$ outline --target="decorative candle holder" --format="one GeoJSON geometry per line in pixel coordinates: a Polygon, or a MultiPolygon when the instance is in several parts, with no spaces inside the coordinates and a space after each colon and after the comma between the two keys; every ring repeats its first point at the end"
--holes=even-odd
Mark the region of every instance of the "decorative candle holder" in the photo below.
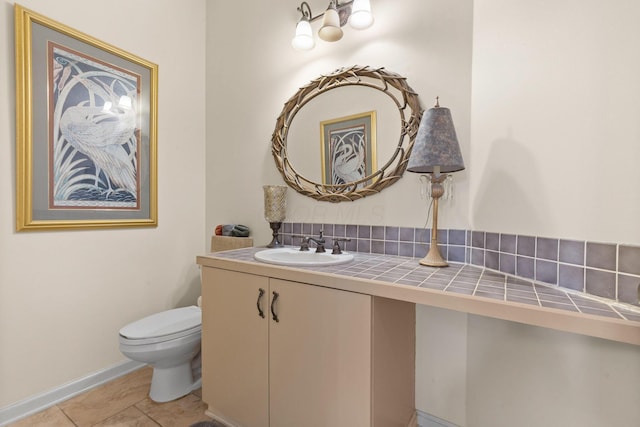
{"type": "Polygon", "coordinates": [[[279,241],[279,231],[286,216],[286,194],[287,186],[263,185],[264,195],[264,217],[269,223],[272,230],[272,241],[266,246],[270,248],[281,247],[285,246],[279,241]]]}

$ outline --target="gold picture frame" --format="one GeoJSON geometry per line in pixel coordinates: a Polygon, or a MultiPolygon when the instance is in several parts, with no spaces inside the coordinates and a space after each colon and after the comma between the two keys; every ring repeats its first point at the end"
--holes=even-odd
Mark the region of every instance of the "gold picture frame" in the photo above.
{"type": "Polygon", "coordinates": [[[376,110],[328,120],[320,122],[321,144],[321,159],[322,181],[323,185],[343,185],[356,182],[357,188],[361,188],[371,183],[364,179],[370,177],[377,168],[376,153],[376,110]]]}
{"type": "Polygon", "coordinates": [[[16,78],[16,231],[157,226],[157,114],[158,66],[145,60],[16,4],[15,10],[16,78]]]}

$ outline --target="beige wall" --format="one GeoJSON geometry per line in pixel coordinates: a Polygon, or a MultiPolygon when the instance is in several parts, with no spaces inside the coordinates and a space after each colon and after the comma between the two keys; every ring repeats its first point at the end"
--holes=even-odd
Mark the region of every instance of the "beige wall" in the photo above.
{"type": "Polygon", "coordinates": [[[472,130],[470,181],[472,186],[470,209],[471,227],[481,230],[596,241],[640,244],[640,199],[636,190],[640,177],[637,163],[640,158],[640,102],[640,52],[635,42],[640,36],[640,3],[633,0],[597,1],[534,1],[476,0],[474,8],[474,32],[472,130]]]}
{"type": "Polygon", "coordinates": [[[468,325],[467,358],[467,418],[469,427],[512,427],[569,426],[573,427],[632,426],[640,425],[640,362],[640,352],[637,346],[611,342],[600,339],[470,315],[468,325]]]}
{"type": "Polygon", "coordinates": [[[205,1],[114,0],[107,2],[72,0],[21,0],[21,5],[160,65],[158,149],[159,224],[158,228],[84,231],[15,232],[15,168],[13,0],[0,3],[0,180],[0,309],[0,408],[125,361],[118,349],[117,331],[130,321],[160,310],[194,303],[199,291],[199,275],[194,256],[205,249],[204,222],[204,89],[205,1]]]}

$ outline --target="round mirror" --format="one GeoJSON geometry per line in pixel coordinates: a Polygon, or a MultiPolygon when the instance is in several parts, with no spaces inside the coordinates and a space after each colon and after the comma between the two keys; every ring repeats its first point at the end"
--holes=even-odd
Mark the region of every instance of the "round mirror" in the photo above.
{"type": "Polygon", "coordinates": [[[286,102],[277,122],[272,138],[272,151],[276,164],[286,183],[300,193],[319,200],[334,202],[351,201],[379,192],[399,179],[405,170],[421,117],[418,95],[407,85],[405,78],[384,69],[356,66],[338,70],[328,75],[318,78],[302,88],[286,102]]]}

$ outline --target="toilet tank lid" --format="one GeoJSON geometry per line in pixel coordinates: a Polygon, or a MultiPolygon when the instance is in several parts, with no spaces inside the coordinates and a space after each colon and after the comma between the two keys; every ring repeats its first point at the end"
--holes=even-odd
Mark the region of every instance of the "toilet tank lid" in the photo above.
{"type": "Polygon", "coordinates": [[[177,333],[195,328],[201,325],[201,309],[196,306],[190,306],[165,311],[151,315],[131,323],[127,325],[120,330],[120,335],[130,339],[135,339],[154,338],[177,333]]]}

